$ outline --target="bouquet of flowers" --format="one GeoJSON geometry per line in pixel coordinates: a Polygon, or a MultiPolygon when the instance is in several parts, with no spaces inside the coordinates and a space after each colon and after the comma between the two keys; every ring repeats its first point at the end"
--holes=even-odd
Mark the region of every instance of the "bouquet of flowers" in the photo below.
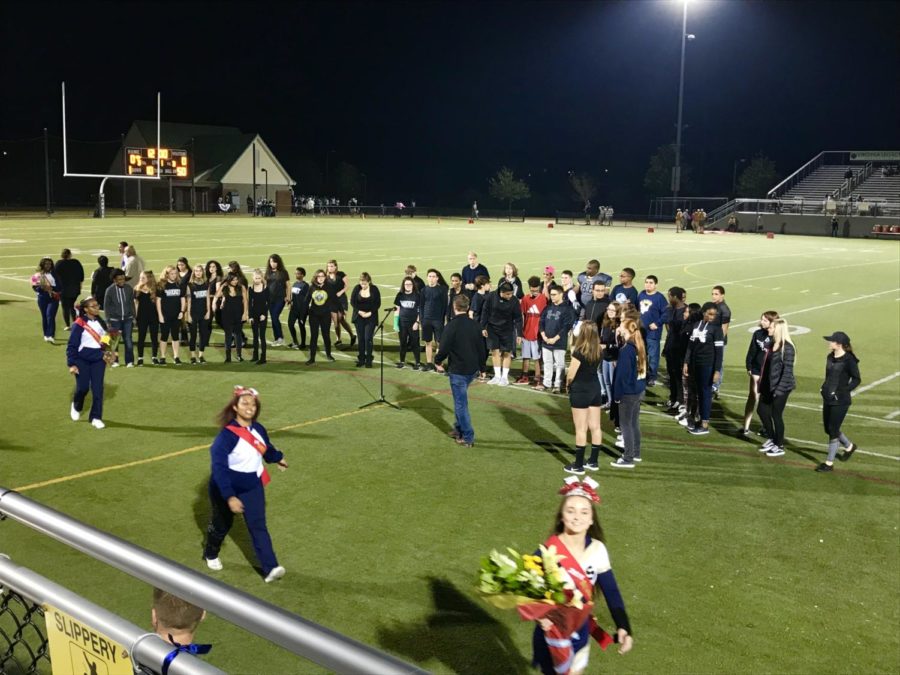
{"type": "Polygon", "coordinates": [[[103,359],[109,366],[117,360],[117,351],[121,335],[121,331],[114,329],[110,329],[109,332],[103,335],[100,340],[101,348],[103,352],[103,359]]]}

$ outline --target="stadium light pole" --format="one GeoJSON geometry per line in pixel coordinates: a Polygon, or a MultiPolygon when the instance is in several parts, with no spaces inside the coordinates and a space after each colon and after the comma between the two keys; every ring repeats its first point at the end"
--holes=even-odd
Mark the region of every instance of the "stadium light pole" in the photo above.
{"type": "Polygon", "coordinates": [[[361,176],[363,178],[364,184],[364,197],[363,201],[365,206],[367,199],[367,175],[364,173],[362,173],[361,176]]]}
{"type": "Polygon", "coordinates": [[[261,167],[260,170],[264,173],[265,177],[265,199],[267,203],[268,201],[268,172],[266,168],[261,167]]]}
{"type": "Polygon", "coordinates": [[[673,200],[677,200],[681,185],[681,159],[683,107],[684,80],[686,49],[686,41],[693,40],[696,36],[687,33],[687,22],[688,0],[682,0],[683,8],[683,18],[681,36],[681,50],[678,107],[676,131],[675,158],[675,165],[673,169],[671,186],[673,196],[673,200]]]}

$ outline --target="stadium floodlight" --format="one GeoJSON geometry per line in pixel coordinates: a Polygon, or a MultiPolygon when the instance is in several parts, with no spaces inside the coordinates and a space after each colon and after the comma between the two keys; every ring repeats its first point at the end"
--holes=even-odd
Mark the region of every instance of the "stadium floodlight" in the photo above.
{"type": "MultiPolygon", "coordinates": [[[[105,217],[105,203],[104,190],[106,181],[111,178],[122,179],[149,180],[162,180],[162,172],[156,170],[153,175],[139,175],[105,174],[72,172],[68,171],[67,150],[67,127],[66,104],[66,91],[65,82],[61,82],[62,102],[62,131],[63,153],[63,177],[84,178],[102,178],[98,194],[98,209],[100,217],[105,217]]],[[[157,140],[155,157],[160,158],[161,138],[161,94],[157,91],[157,140]]],[[[126,150],[123,144],[122,153],[126,150]]]]}
{"type": "Polygon", "coordinates": [[[686,42],[695,39],[695,35],[687,33],[688,0],[682,0],[683,17],[681,35],[681,49],[680,72],[675,151],[675,164],[672,171],[671,186],[673,200],[677,200],[681,186],[681,155],[683,120],[683,103],[686,42]]]}

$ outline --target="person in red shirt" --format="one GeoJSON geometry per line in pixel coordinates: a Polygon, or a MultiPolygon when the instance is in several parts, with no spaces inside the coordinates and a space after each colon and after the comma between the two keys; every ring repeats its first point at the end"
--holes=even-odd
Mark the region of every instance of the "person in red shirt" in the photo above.
{"type": "Polygon", "coordinates": [[[541,278],[533,276],[528,279],[529,293],[520,300],[523,317],[522,360],[522,374],[514,384],[530,384],[529,372],[530,360],[534,360],[535,372],[535,382],[540,383],[541,379],[541,349],[539,341],[539,324],[541,314],[547,305],[548,299],[542,292],[541,278]]]}

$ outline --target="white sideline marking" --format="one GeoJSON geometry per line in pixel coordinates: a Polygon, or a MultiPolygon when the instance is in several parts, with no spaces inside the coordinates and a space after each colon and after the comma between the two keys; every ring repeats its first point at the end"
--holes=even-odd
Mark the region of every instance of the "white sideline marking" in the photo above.
{"type": "MultiPolygon", "coordinates": [[[[810,307],[783,313],[781,317],[790,316],[815,310],[828,308],[839,305],[876,297],[886,294],[899,292],[900,288],[897,288],[889,290],[846,299],[827,304],[810,307]]],[[[731,324],[731,328],[738,328],[753,325],[759,322],[757,318],[756,320],[735,324],[731,324]]]]}
{"type": "MultiPolygon", "coordinates": [[[[890,424],[900,424],[900,421],[895,421],[885,418],[879,418],[851,413],[847,413],[847,417],[852,417],[880,422],[886,422],[890,424]]],[[[821,407],[814,407],[791,403],[787,403],[786,406],[793,408],[807,410],[817,412],[821,412],[821,407]]],[[[742,395],[731,394],[720,391],[719,395],[725,397],[741,399],[746,399],[746,394],[742,395]]]]}
{"type": "Polygon", "coordinates": [[[887,382],[896,378],[900,375],[900,371],[897,372],[882,378],[865,386],[860,387],[856,389],[851,392],[851,396],[855,396],[887,382]]]}
{"type": "Polygon", "coordinates": [[[896,417],[900,416],[900,409],[898,409],[891,413],[890,413],[884,417],[884,419],[889,420],[891,420],[896,417]]]}
{"type": "Polygon", "coordinates": [[[17,294],[5,292],[0,292],[0,295],[4,295],[23,299],[27,300],[31,300],[35,298],[33,297],[24,296],[17,294]]]}

